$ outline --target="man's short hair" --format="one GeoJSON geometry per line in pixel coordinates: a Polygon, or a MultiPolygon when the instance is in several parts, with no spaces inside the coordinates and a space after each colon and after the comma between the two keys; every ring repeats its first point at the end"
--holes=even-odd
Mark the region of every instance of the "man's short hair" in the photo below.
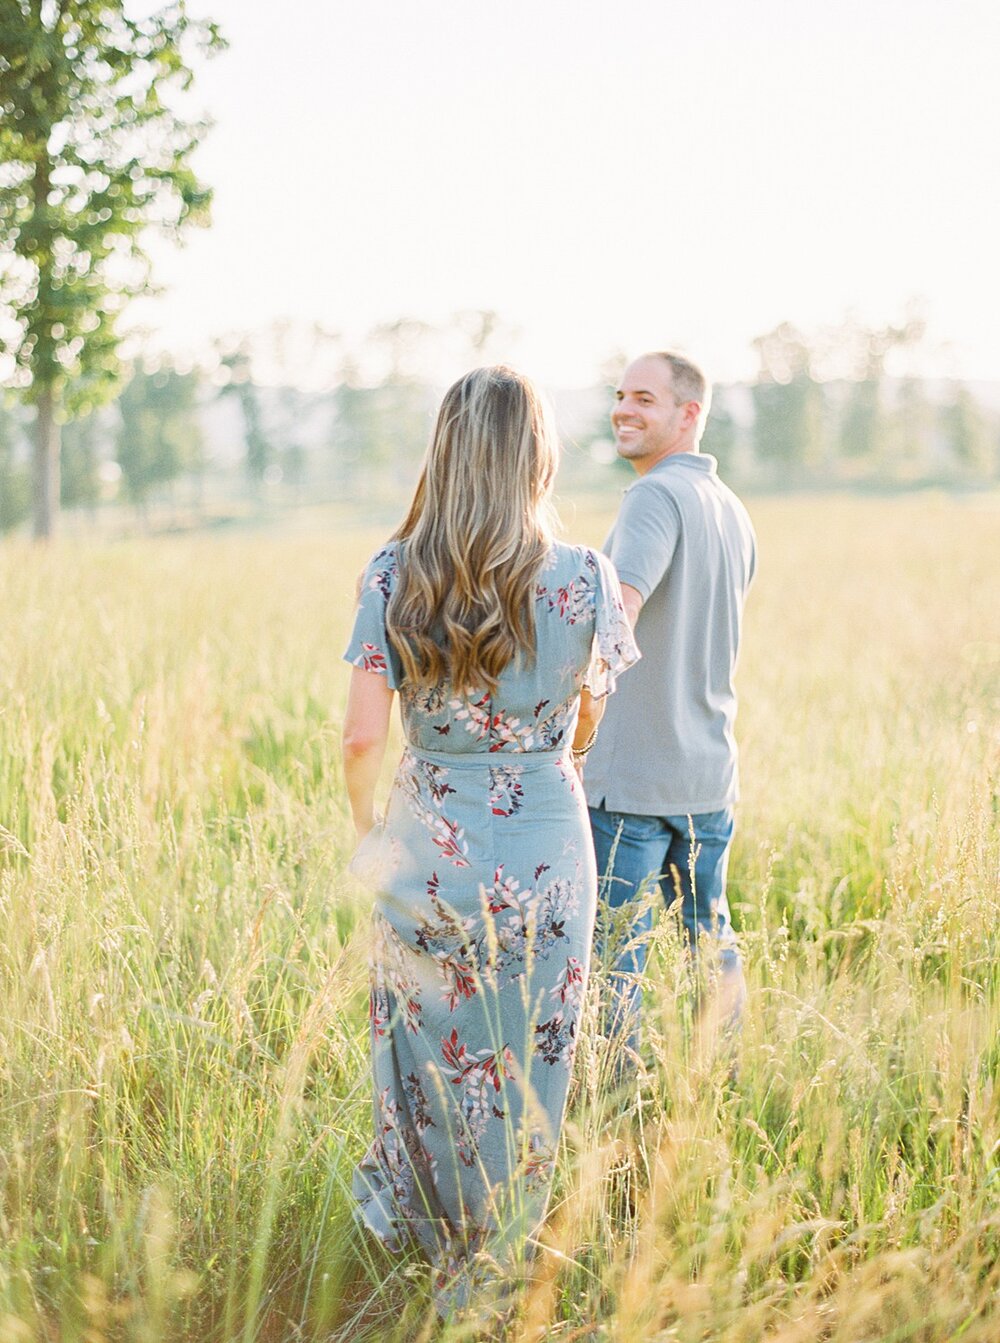
{"type": "Polygon", "coordinates": [[[669,349],[658,349],[655,353],[656,359],[665,359],[674,378],[674,390],[682,402],[697,402],[702,409],[702,416],[708,415],[711,402],[711,383],[694,361],[669,349]]]}
{"type": "Polygon", "coordinates": [[[696,401],[702,406],[699,418],[699,436],[705,425],[711,404],[712,394],[711,384],[701,368],[687,357],[675,351],[655,351],[653,356],[663,359],[671,367],[673,388],[679,402],[696,401]]]}

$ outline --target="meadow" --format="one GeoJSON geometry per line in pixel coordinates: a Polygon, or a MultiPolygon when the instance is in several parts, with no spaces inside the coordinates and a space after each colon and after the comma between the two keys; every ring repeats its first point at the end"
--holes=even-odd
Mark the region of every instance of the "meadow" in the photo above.
{"type": "MultiPolygon", "coordinates": [[[[349,1176],[370,1135],[366,951],[369,896],[344,870],[353,845],[338,757],[354,577],[386,531],[334,518],[310,532],[0,547],[4,619],[0,656],[0,1343],[292,1343],[296,1340],[437,1340],[492,1336],[488,1321],[438,1327],[422,1264],[383,1256],[353,1230],[349,1176]]],[[[597,1019],[606,978],[598,965],[544,1240],[507,1336],[514,1339],[775,1343],[996,1343],[1000,1318],[1000,496],[802,497],[750,501],[762,548],[740,670],[743,793],[730,887],[751,993],[734,1070],[694,1047],[686,966],[669,916],[659,921],[647,992],[647,1067],[630,1088],[615,1090],[597,1019]]],[[[608,518],[566,503],[569,538],[599,543],[608,518]]]]}

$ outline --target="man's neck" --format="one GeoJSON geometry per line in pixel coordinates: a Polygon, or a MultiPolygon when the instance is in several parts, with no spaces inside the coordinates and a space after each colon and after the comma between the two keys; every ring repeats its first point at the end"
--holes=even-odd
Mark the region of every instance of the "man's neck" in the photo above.
{"type": "Polygon", "coordinates": [[[643,476],[662,462],[676,455],[692,453],[696,454],[700,452],[700,448],[697,442],[685,440],[674,447],[668,449],[654,458],[632,459],[630,463],[637,474],[643,476]]]}

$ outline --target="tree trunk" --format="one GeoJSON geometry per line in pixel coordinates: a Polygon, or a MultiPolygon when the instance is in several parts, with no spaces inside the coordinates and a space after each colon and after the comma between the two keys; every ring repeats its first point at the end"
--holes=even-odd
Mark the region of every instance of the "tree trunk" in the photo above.
{"type": "Polygon", "coordinates": [[[38,396],[35,429],[34,478],[34,536],[41,540],[50,538],[54,533],[59,504],[60,429],[55,417],[55,399],[51,387],[44,387],[38,396]]]}

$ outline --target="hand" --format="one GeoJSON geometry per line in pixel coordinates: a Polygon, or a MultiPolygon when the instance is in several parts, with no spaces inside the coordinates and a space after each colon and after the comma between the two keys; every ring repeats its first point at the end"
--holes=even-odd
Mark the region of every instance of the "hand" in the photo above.
{"type": "Polygon", "coordinates": [[[355,827],[358,844],[375,828],[382,823],[382,817],[373,812],[370,816],[360,821],[355,819],[355,827]]]}

